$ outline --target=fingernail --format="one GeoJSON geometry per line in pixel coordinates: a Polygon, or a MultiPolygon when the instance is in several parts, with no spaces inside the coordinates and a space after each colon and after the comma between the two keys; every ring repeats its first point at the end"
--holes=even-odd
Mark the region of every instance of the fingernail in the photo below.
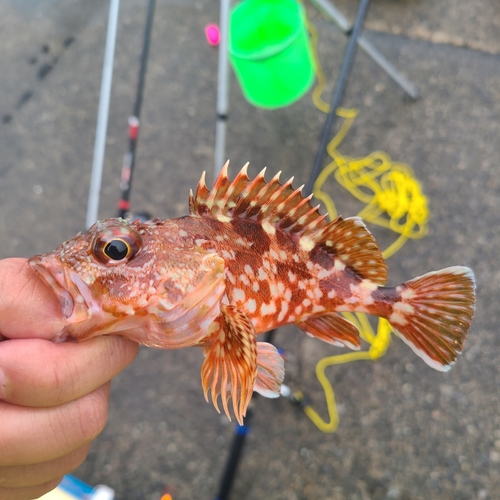
{"type": "Polygon", "coordinates": [[[5,373],[3,369],[1,367],[0,369],[0,399],[5,399],[7,396],[7,378],[5,373]]]}

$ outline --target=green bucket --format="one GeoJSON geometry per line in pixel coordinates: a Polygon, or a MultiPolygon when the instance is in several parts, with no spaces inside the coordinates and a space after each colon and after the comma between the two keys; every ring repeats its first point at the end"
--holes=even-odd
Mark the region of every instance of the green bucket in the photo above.
{"type": "Polygon", "coordinates": [[[308,91],[314,79],[313,60],[306,28],[304,8],[295,0],[245,0],[232,10],[230,20],[229,47],[230,59],[244,95],[251,104],[265,108],[277,108],[287,106],[300,98],[308,91]]]}

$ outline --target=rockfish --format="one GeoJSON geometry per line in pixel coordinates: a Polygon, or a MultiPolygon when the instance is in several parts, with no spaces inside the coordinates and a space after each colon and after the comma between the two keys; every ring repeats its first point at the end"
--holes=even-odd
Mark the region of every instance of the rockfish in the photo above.
{"type": "Polygon", "coordinates": [[[209,391],[215,408],[220,394],[224,412],[230,417],[229,399],[236,419],[241,423],[253,391],[279,395],[284,373],[283,362],[274,346],[257,340],[258,334],[292,323],[308,334],[331,344],[360,349],[359,330],[338,313],[344,311],[363,312],[387,319],[398,336],[431,367],[443,371],[447,370],[461,351],[474,314],[475,284],[471,269],[457,266],[429,273],[394,287],[385,287],[387,266],[373,238],[359,217],[337,218],[330,222],[292,184],[292,179],[281,185],[278,175],[266,183],[263,171],[251,181],[245,166],[231,183],[227,176],[227,163],[209,191],[202,174],[195,195],[190,191],[188,216],[170,220],[130,221],[122,219],[109,219],[95,223],[86,234],[80,234],[64,243],[54,252],[33,257],[29,261],[32,267],[59,297],[66,326],[55,340],[83,340],[106,334],[119,334],[147,346],[169,349],[201,345],[205,356],[201,371],[202,384],[207,402],[209,391]]]}

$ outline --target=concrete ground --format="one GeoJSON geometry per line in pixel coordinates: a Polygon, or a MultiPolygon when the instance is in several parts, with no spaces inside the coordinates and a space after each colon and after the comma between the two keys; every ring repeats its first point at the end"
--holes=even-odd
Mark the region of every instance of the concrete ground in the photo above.
{"type": "MultiPolygon", "coordinates": [[[[323,435],[289,399],[257,400],[254,423],[234,487],[232,499],[315,500],[422,499],[500,499],[500,342],[498,333],[500,177],[498,171],[500,120],[500,8],[496,0],[374,0],[367,21],[370,40],[420,88],[422,98],[411,103],[375,64],[359,52],[344,104],[360,108],[360,115],[340,149],[345,155],[364,156],[378,148],[413,167],[429,199],[432,213],[427,238],[409,242],[389,263],[391,285],[431,270],[458,264],[472,266],[478,281],[477,312],[464,354],[448,374],[432,371],[397,339],[379,362],[358,362],[327,369],[339,402],[340,425],[336,434],[323,435]]],[[[109,2],[102,0],[0,0],[0,234],[0,257],[25,256],[48,251],[84,227],[109,2]]],[[[164,352],[143,348],[134,363],[113,381],[108,424],[76,475],[93,484],[106,483],[116,490],[118,500],[158,500],[168,486],[175,500],[214,499],[234,428],[203,400],[199,377],[202,355],[197,349],[164,352]]],[[[202,170],[213,171],[217,51],[205,44],[203,29],[208,22],[217,22],[219,3],[205,0],[158,0],[132,199],[134,210],[146,210],[163,218],[186,214],[188,189],[194,187],[202,170]]],[[[248,160],[254,173],[267,164],[270,174],[283,169],[283,179],[295,174],[297,186],[308,178],[324,119],[307,96],[290,107],[274,111],[258,110],[247,104],[233,78],[227,154],[232,161],[232,174],[248,160]]],[[[122,158],[127,146],[126,122],[133,105],[146,2],[123,0],[121,6],[100,217],[114,216],[122,158]]],[[[323,394],[313,372],[320,358],[342,351],[310,339],[293,328],[277,334],[275,342],[289,351],[286,383],[307,393],[318,411],[326,417],[323,394]]],[[[345,39],[326,19],[310,10],[320,33],[320,54],[331,89],[340,64],[345,39]]],[[[339,211],[347,217],[360,209],[348,195],[330,182],[339,211]]],[[[340,0],[337,6],[352,16],[356,1],[340,0]]],[[[377,230],[383,247],[393,236],[377,230]]]]}

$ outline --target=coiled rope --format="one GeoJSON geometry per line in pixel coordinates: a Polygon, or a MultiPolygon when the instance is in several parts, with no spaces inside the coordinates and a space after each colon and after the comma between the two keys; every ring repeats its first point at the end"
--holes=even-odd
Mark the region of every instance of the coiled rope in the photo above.
{"type": "MultiPolygon", "coordinates": [[[[389,229],[398,234],[397,239],[381,253],[386,259],[393,255],[410,239],[423,238],[427,233],[427,224],[429,217],[428,201],[415,177],[412,169],[407,164],[392,161],[388,154],[382,151],[376,151],[363,158],[355,158],[342,155],[338,149],[359,112],[355,109],[338,108],[335,113],[344,120],[339,130],[327,146],[327,152],[332,160],[323,170],[314,183],[313,192],[314,196],[325,204],[331,221],[337,216],[337,210],[331,197],[322,189],[325,183],[332,174],[338,184],[366,206],[358,214],[365,222],[389,229]]],[[[357,327],[363,340],[369,344],[368,350],[336,355],[323,358],[316,364],[316,375],[324,391],[329,421],[325,421],[311,405],[307,403],[302,392],[298,391],[293,394],[294,399],[302,405],[306,414],[321,431],[327,433],[334,433],[340,424],[333,388],[325,372],[328,367],[360,360],[375,360],[385,355],[391,343],[391,325],[384,319],[379,319],[376,333],[373,329],[366,315],[362,313],[343,313],[343,316],[357,327]]],[[[317,55],[318,31],[307,19],[307,27],[311,35],[311,42],[315,64],[315,70],[318,83],[312,94],[313,103],[321,111],[328,113],[330,107],[321,97],[325,87],[326,80],[317,55]]]]}

